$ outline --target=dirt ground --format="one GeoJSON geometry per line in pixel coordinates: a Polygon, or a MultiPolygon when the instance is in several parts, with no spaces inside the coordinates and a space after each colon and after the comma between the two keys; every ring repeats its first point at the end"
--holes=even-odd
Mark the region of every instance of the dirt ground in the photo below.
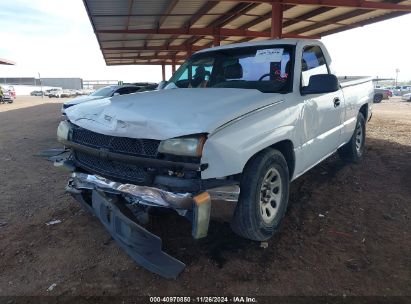
{"type": "Polygon", "coordinates": [[[346,165],[335,155],[292,183],[289,209],[280,230],[268,243],[268,249],[261,248],[259,243],[241,239],[231,232],[228,224],[217,222],[211,224],[209,236],[202,241],[194,241],[190,235],[190,224],[182,218],[173,216],[153,220],[153,230],[163,239],[165,251],[186,263],[188,268],[175,280],[166,280],[139,267],[119,248],[97,219],[81,210],[78,205],[64,190],[69,173],[53,167],[52,163],[33,155],[43,150],[60,146],[55,141],[56,128],[60,118],[61,100],[42,99],[38,97],[20,97],[11,105],[0,105],[0,295],[153,295],[314,295],[367,295],[388,296],[411,295],[411,104],[394,99],[374,105],[374,115],[368,127],[366,156],[360,165],[346,165]],[[50,220],[62,220],[59,224],[46,226],[50,220]],[[56,284],[54,290],[46,291],[52,284],[56,284]]]}

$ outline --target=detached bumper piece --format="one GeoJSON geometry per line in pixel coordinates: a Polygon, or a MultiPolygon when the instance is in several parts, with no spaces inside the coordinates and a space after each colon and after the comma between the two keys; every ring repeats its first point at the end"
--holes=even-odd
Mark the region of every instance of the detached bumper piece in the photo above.
{"type": "Polygon", "coordinates": [[[93,190],[92,195],[92,209],[88,204],[84,202],[86,208],[93,212],[100,220],[105,227],[120,246],[134,261],[148,270],[161,276],[167,278],[175,278],[185,269],[185,264],[162,251],[162,243],[161,239],[148,231],[130,219],[107,197],[99,191],[93,190]]]}
{"type": "Polygon", "coordinates": [[[76,172],[73,172],[66,188],[67,192],[71,193],[84,208],[97,216],[111,235],[134,261],[148,270],[167,278],[175,278],[185,269],[185,264],[170,256],[162,251],[162,242],[160,238],[154,235],[138,224],[136,216],[127,206],[128,203],[132,205],[174,209],[179,214],[188,218],[192,223],[192,235],[194,239],[199,239],[207,236],[210,219],[211,207],[211,201],[214,197],[219,199],[224,198],[229,200],[234,199],[238,196],[237,188],[222,187],[210,189],[195,196],[188,193],[175,193],[156,188],[115,182],[99,176],[76,172]],[[87,190],[86,198],[84,195],[87,190]]]}

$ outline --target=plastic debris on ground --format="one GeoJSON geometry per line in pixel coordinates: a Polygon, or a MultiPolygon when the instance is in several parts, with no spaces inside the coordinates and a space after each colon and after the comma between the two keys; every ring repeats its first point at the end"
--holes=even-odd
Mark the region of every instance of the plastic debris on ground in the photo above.
{"type": "Polygon", "coordinates": [[[46,223],[47,226],[58,224],[62,222],[61,220],[53,220],[46,223]]]}
{"type": "Polygon", "coordinates": [[[264,249],[268,248],[268,242],[261,242],[260,247],[264,249]]]}
{"type": "Polygon", "coordinates": [[[47,292],[49,292],[53,290],[57,285],[58,284],[54,283],[47,288],[47,292]]]}

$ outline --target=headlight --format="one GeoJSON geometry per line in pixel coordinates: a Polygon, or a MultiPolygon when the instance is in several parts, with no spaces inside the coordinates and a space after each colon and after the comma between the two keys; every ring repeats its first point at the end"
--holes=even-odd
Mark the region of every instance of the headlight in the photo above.
{"type": "Polygon", "coordinates": [[[158,150],[160,153],[177,155],[182,156],[187,156],[200,157],[202,154],[203,147],[206,140],[206,135],[200,135],[198,136],[191,136],[176,138],[168,139],[161,142],[158,150]]]}
{"type": "Polygon", "coordinates": [[[61,121],[58,127],[57,132],[57,137],[58,141],[66,141],[68,140],[70,128],[70,124],[66,121],[61,121]]]}

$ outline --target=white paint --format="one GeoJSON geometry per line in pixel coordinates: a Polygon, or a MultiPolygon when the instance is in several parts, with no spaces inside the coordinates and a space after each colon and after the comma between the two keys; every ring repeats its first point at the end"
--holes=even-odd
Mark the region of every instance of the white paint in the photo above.
{"type": "Polygon", "coordinates": [[[361,106],[371,102],[373,87],[369,78],[351,78],[343,84],[343,88],[333,93],[302,96],[300,92],[301,66],[301,56],[303,48],[308,45],[319,45],[322,49],[326,60],[332,70],[331,59],[323,43],[313,40],[286,39],[273,41],[251,42],[236,45],[222,46],[215,49],[237,48],[241,46],[287,44],[296,44],[296,61],[294,67],[294,77],[293,92],[288,94],[264,93],[251,89],[205,88],[164,90],[126,95],[88,102],[66,109],[67,117],[75,124],[95,132],[109,135],[136,138],[146,138],[162,140],[170,138],[201,133],[209,133],[208,138],[204,146],[201,162],[208,164],[208,168],[202,172],[202,178],[221,178],[242,172],[245,165],[251,157],[260,151],[278,142],[286,140],[292,143],[295,155],[295,168],[292,179],[302,174],[329,156],[343,144],[348,141],[353,133],[357,116],[361,106]],[[339,98],[341,105],[334,108],[334,98],[339,98]]]}

